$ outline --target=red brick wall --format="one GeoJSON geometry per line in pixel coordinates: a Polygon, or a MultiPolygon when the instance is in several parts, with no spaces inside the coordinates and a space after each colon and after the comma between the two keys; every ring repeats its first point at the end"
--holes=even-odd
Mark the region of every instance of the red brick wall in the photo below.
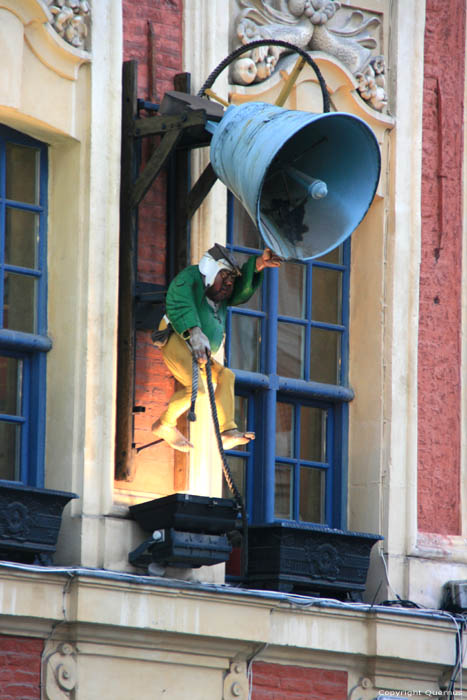
{"type": "Polygon", "coordinates": [[[421,261],[418,375],[419,416],[418,431],[419,470],[418,477],[418,526],[420,531],[458,535],[460,526],[460,394],[461,326],[462,191],[463,123],[464,110],[465,0],[427,0],[425,39],[425,61],[423,119],[422,203],[422,257],[421,261]]]}
{"type": "Polygon", "coordinates": [[[40,700],[40,682],[41,656],[43,649],[43,640],[9,636],[0,636],[0,700],[40,700]]]}
{"type": "MultiPolygon", "coordinates": [[[[138,97],[156,103],[160,102],[165,92],[173,89],[173,76],[182,71],[182,44],[183,0],[123,0],[123,41],[124,60],[138,60],[138,97]]],[[[136,356],[135,405],[145,406],[147,411],[135,415],[135,441],[138,447],[155,439],[150,432],[151,425],[162,412],[173,390],[173,381],[162,360],[161,353],[152,346],[148,333],[137,332],[136,356]]],[[[165,284],[166,230],[166,195],[165,176],[159,176],[139,207],[138,270],[138,281],[165,284]]],[[[173,452],[165,444],[143,451],[138,457],[138,469],[133,488],[164,494],[173,490],[173,452]]],[[[153,145],[148,138],[142,158],[147,158],[153,145]]]]}
{"type": "Polygon", "coordinates": [[[294,666],[254,662],[253,666],[252,689],[252,700],[347,700],[347,671],[333,671],[314,668],[306,668],[294,666]]]}

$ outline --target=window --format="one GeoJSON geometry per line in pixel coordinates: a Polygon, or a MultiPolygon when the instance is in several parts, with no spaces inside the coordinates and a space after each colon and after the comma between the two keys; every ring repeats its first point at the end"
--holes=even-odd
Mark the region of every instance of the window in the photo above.
{"type": "MultiPolygon", "coordinates": [[[[350,247],[347,243],[321,259],[311,262],[286,262],[278,269],[266,270],[262,289],[247,304],[229,309],[226,343],[226,363],[236,372],[237,420],[242,429],[256,430],[256,440],[243,448],[229,451],[229,461],[236,483],[243,492],[252,523],[264,523],[280,520],[323,524],[333,527],[345,527],[347,403],[354,395],[347,386],[348,300],[350,247]]],[[[232,196],[229,201],[228,245],[241,263],[252,254],[259,254],[264,246],[257,231],[241,205],[232,196]]]]}
{"type": "Polygon", "coordinates": [[[46,286],[47,146],[0,124],[0,479],[42,486],[45,430],[45,354],[52,346],[46,334],[46,286]]]}

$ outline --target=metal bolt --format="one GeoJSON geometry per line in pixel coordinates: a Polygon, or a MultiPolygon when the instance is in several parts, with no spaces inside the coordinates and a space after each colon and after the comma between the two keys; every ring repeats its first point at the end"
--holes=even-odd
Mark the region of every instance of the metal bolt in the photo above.
{"type": "Polygon", "coordinates": [[[242,695],[242,689],[240,683],[236,682],[234,683],[233,683],[231,691],[234,696],[238,697],[242,695]]]}

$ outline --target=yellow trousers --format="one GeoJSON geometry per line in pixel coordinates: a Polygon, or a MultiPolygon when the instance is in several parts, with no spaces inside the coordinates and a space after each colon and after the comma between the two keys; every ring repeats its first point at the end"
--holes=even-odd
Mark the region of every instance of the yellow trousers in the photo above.
{"type": "MultiPolygon", "coordinates": [[[[165,411],[159,418],[161,423],[175,427],[179,417],[190,408],[192,385],[192,356],[189,346],[179,335],[173,333],[167,343],[162,349],[163,358],[166,365],[176,380],[181,384],[182,388],[173,394],[165,411]]],[[[237,427],[234,419],[235,403],[234,386],[235,376],[232,371],[211,358],[212,380],[216,385],[215,398],[220,431],[223,432],[237,427]]],[[[204,367],[200,366],[198,392],[203,393],[207,392],[206,373],[204,367]]],[[[160,329],[166,328],[166,324],[163,320],[160,325],[160,329]]]]}

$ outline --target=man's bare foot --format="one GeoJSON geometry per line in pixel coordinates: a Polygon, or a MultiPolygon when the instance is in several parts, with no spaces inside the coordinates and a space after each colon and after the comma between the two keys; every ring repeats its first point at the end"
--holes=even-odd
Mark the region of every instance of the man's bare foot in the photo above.
{"type": "Polygon", "coordinates": [[[179,430],[175,426],[171,426],[164,424],[157,420],[153,425],[151,430],[155,436],[161,438],[170,446],[174,449],[184,452],[188,452],[193,448],[193,444],[187,440],[179,430]]]}
{"type": "Polygon", "coordinates": [[[242,432],[236,429],[226,430],[221,434],[223,446],[225,450],[233,449],[236,446],[242,444],[247,444],[251,440],[255,439],[255,432],[242,432]]]}

